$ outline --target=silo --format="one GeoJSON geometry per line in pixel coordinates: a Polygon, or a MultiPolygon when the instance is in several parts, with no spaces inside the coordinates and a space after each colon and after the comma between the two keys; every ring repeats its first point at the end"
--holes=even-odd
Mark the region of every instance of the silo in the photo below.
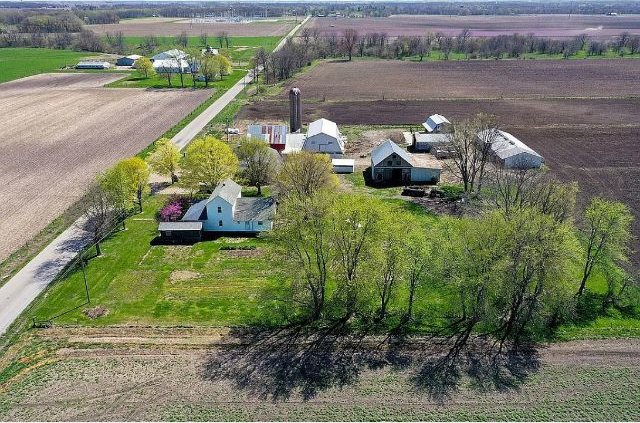
{"type": "Polygon", "coordinates": [[[300,90],[296,87],[292,87],[289,93],[290,109],[290,132],[298,132],[301,128],[302,111],[301,106],[301,99],[300,90]]]}

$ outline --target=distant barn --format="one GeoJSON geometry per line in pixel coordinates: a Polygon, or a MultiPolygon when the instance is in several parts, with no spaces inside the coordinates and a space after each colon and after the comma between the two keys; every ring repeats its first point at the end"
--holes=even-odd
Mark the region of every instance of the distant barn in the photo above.
{"type": "Polygon", "coordinates": [[[111,65],[110,63],[105,61],[91,60],[84,60],[86,61],[81,61],[74,67],[77,69],[90,69],[99,70],[108,69],[112,66],[111,65]]]}
{"type": "Polygon", "coordinates": [[[122,58],[117,59],[116,64],[118,66],[133,66],[137,60],[141,58],[142,56],[133,54],[135,55],[131,55],[120,57],[122,58]]]}
{"type": "Polygon", "coordinates": [[[440,177],[442,167],[438,161],[430,155],[414,155],[409,153],[391,140],[386,140],[375,148],[371,154],[371,177],[374,183],[387,184],[430,183],[434,184],[438,182],[440,177]]]}
{"type": "Polygon", "coordinates": [[[540,168],[544,163],[543,157],[511,134],[500,130],[484,130],[477,135],[480,142],[488,142],[490,139],[492,153],[496,161],[506,168],[513,169],[527,169],[540,168]],[[490,134],[486,131],[495,131],[495,134],[490,134]]]}
{"type": "Polygon", "coordinates": [[[448,119],[443,116],[439,114],[432,114],[423,124],[423,126],[428,133],[439,133],[444,131],[450,123],[448,119]]]}

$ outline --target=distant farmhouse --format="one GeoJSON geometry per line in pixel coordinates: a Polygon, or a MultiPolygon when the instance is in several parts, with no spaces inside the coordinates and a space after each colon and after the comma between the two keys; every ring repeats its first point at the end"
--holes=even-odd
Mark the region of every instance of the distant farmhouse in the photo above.
{"type": "Polygon", "coordinates": [[[102,70],[111,68],[111,64],[109,62],[97,60],[83,60],[85,61],[81,61],[74,67],[77,69],[91,69],[102,70]]]}
{"type": "Polygon", "coordinates": [[[142,56],[134,54],[135,55],[130,55],[122,57],[118,59],[117,58],[116,65],[119,66],[133,66],[137,60],[141,58],[142,56]]]}
{"type": "Polygon", "coordinates": [[[374,183],[382,183],[386,184],[391,183],[438,183],[440,176],[442,167],[436,159],[425,155],[414,155],[409,153],[391,140],[386,140],[375,148],[371,154],[371,178],[374,183]]]}
{"type": "Polygon", "coordinates": [[[275,199],[270,197],[241,197],[241,186],[229,178],[219,183],[208,199],[196,203],[190,207],[179,222],[160,222],[159,229],[162,239],[170,241],[195,241],[200,240],[203,232],[224,233],[245,233],[254,234],[272,229],[276,208],[275,199]]]}
{"type": "Polygon", "coordinates": [[[543,157],[514,136],[504,131],[496,130],[495,136],[488,136],[485,132],[491,130],[487,130],[478,134],[479,142],[492,137],[491,150],[496,162],[509,169],[527,169],[540,168],[544,163],[543,157]]]}

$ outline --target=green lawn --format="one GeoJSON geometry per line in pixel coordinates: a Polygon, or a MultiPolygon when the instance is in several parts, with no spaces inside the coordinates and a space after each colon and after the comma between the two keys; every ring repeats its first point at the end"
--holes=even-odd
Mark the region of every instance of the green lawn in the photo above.
{"type": "Polygon", "coordinates": [[[73,66],[82,58],[92,53],[65,50],[59,50],[40,48],[0,48],[0,83],[5,82],[24,77],[57,70],[67,65],[73,66]]]}
{"type": "MultiPolygon", "coordinates": [[[[107,85],[107,87],[120,88],[170,88],[169,81],[166,75],[157,74],[151,77],[147,78],[140,72],[134,71],[127,77],[107,85]]],[[[209,82],[208,87],[205,87],[205,83],[196,81],[196,88],[211,88],[215,89],[222,94],[247,74],[246,70],[236,69],[229,75],[225,76],[221,79],[209,82]]],[[[189,72],[183,75],[184,88],[193,88],[193,78],[189,72]]],[[[180,80],[180,75],[174,73],[171,77],[171,88],[182,88],[180,80]]]]}

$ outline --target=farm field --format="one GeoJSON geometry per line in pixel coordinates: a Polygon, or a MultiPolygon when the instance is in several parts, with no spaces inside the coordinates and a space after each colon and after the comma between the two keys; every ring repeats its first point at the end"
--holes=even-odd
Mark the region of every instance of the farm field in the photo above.
{"type": "Polygon", "coordinates": [[[305,123],[322,116],[342,124],[363,125],[412,125],[417,128],[431,113],[441,113],[457,120],[481,112],[495,114],[504,129],[511,132],[542,154],[552,171],[564,180],[577,180],[582,188],[581,202],[594,194],[624,201],[630,206],[636,218],[634,225],[635,243],[634,263],[640,264],[640,242],[636,239],[640,234],[640,193],[636,182],[640,177],[640,126],[636,117],[640,108],[640,60],[558,61],[482,61],[417,63],[394,61],[367,61],[323,63],[300,75],[286,85],[282,92],[264,101],[248,104],[239,112],[238,119],[250,121],[286,121],[288,116],[286,93],[291,86],[298,86],[302,93],[305,123]]]}
{"type": "Polygon", "coordinates": [[[222,31],[231,36],[285,36],[295,25],[295,19],[266,22],[234,23],[215,22],[209,23],[192,22],[188,19],[144,19],[136,19],[124,20],[117,24],[106,24],[86,25],[85,27],[99,35],[121,32],[126,36],[142,36],[146,35],[167,36],[175,36],[184,31],[190,36],[199,36],[202,32],[214,36],[222,31]]]}
{"type": "Polygon", "coordinates": [[[625,31],[634,34],[640,34],[640,15],[609,16],[601,15],[546,15],[478,16],[420,15],[395,15],[390,17],[372,18],[314,18],[307,24],[308,28],[320,30],[323,34],[339,33],[348,28],[354,28],[363,34],[370,32],[386,32],[390,37],[424,35],[428,32],[439,32],[453,36],[457,35],[464,29],[469,29],[472,36],[491,36],[518,33],[523,35],[532,34],[539,37],[558,38],[569,38],[584,34],[596,39],[610,39],[625,31]]]}
{"type": "Polygon", "coordinates": [[[170,128],[211,95],[211,90],[184,91],[180,90],[161,91],[102,88],[106,84],[112,82],[123,76],[105,73],[61,73],[39,75],[0,85],[0,113],[3,117],[3,124],[0,130],[3,154],[0,170],[6,182],[0,189],[0,212],[4,217],[0,225],[0,261],[5,259],[82,196],[94,175],[108,167],[119,159],[134,155],[170,128]]]}
{"type": "Polygon", "coordinates": [[[80,52],[65,50],[57,50],[42,48],[0,48],[0,83],[37,74],[56,70],[68,65],[73,66],[82,58],[92,54],[85,52],[80,52]]]}
{"type": "Polygon", "coordinates": [[[550,345],[512,365],[512,370],[491,381],[491,374],[483,374],[482,362],[476,363],[475,373],[468,369],[446,379],[433,379],[431,363],[438,353],[431,342],[423,346],[419,339],[400,349],[374,338],[357,339],[352,343],[328,339],[304,344],[305,338],[280,334],[268,337],[225,329],[122,328],[66,328],[32,331],[26,340],[31,346],[21,350],[18,343],[4,358],[21,357],[19,366],[6,369],[0,383],[0,419],[5,420],[264,420],[406,421],[429,420],[504,420],[525,421],[610,420],[631,421],[640,419],[637,401],[640,390],[640,343],[636,340],[572,342],[550,345]],[[301,360],[291,360],[296,353],[301,360]]]}

